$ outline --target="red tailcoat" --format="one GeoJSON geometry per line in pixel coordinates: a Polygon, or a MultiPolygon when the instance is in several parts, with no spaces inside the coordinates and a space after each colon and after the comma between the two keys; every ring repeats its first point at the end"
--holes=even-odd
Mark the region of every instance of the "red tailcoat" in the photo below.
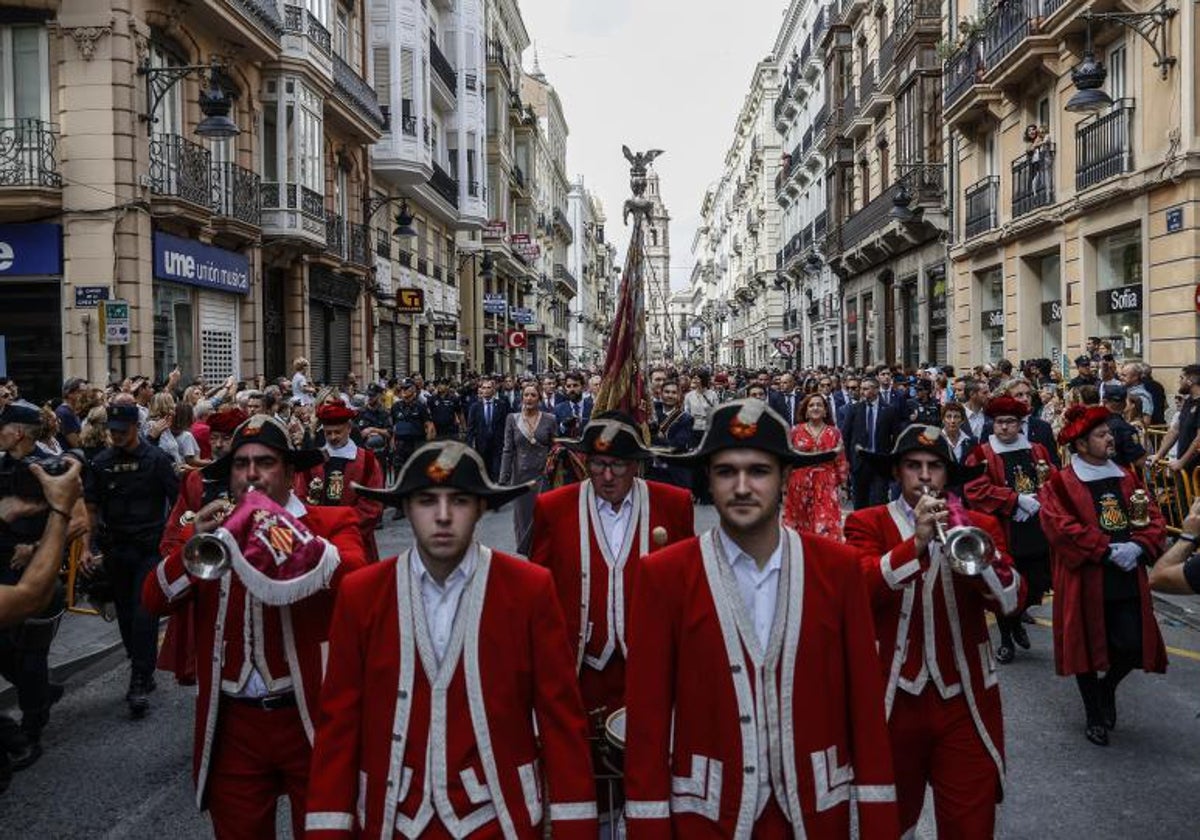
{"type": "MultiPolygon", "coordinates": [[[[373,454],[363,447],[358,447],[354,460],[347,462],[342,479],[341,502],[334,506],[351,507],[356,513],[368,563],[379,560],[374,533],[382,518],[383,506],[381,502],[361,497],[353,489],[354,483],[373,488],[382,488],[384,481],[383,471],[373,454]]],[[[296,472],[294,479],[294,492],[304,503],[309,504],[309,485],[312,480],[319,478],[328,491],[324,465],[318,465],[305,472],[296,472]]],[[[326,450],[325,457],[329,457],[326,450]]]]}
{"type": "Polygon", "coordinates": [[[940,551],[917,556],[913,527],[903,510],[902,498],[893,502],[856,511],[847,518],[845,529],[847,543],[859,552],[872,602],[880,672],[886,682],[885,707],[889,720],[900,681],[916,690],[939,690],[938,680],[948,689],[958,685],[982,743],[1004,780],[1003,722],[999,681],[986,621],[987,610],[1009,616],[1019,609],[1024,596],[1024,581],[1013,567],[999,521],[988,515],[966,510],[970,524],[987,530],[997,549],[990,571],[978,579],[954,574],[942,561],[940,551]],[[927,662],[926,638],[932,632],[936,661],[927,662]]]}
{"type": "MultiPolygon", "coordinates": [[[[1103,562],[1111,541],[1100,527],[1092,495],[1071,467],[1064,467],[1039,493],[1041,522],[1052,549],[1052,571],[1055,596],[1053,604],[1054,640],[1056,669],[1059,676],[1108,670],[1109,664],[1104,608],[1103,562]]],[[[1167,657],[1163,641],[1153,611],[1146,566],[1138,564],[1137,573],[1142,622],[1142,669],[1160,673],[1166,671],[1167,657]]],[[[1163,517],[1151,494],[1149,527],[1131,530],[1131,539],[1142,547],[1148,560],[1155,560],[1163,551],[1166,533],[1163,517]]],[[[1144,484],[1130,471],[1125,469],[1120,491],[1125,499],[1144,484]]]]}
{"type": "MultiPolygon", "coordinates": [[[[194,685],[196,680],[194,613],[193,606],[189,602],[170,616],[165,629],[157,663],[158,670],[172,671],[180,685],[194,685]]],[[[202,505],[203,495],[203,477],[200,471],[194,470],[186,473],[181,483],[179,496],[168,517],[160,544],[160,554],[164,557],[183,545],[186,515],[198,511],[202,505]]]]}
{"type": "Polygon", "coordinates": [[[550,569],[576,655],[585,707],[589,710],[603,707],[612,712],[624,705],[627,614],[640,557],[667,545],[694,535],[694,512],[690,492],[672,485],[641,480],[635,481],[634,514],[626,535],[627,550],[608,560],[609,550],[591,500],[595,498],[590,479],[539,495],[535,504],[531,561],[550,569]],[[657,528],[665,529],[665,542],[652,542],[657,528]],[[610,616],[615,617],[616,627],[610,627],[610,616]]]}
{"type": "MultiPolygon", "coordinates": [[[[986,462],[987,470],[984,474],[966,483],[963,488],[965,496],[972,508],[1002,519],[1007,520],[1016,511],[1018,494],[1008,486],[1003,458],[986,442],[974,448],[964,461],[965,466],[972,466],[982,461],[986,462]]],[[[1030,441],[1032,459],[1036,463],[1044,460],[1054,472],[1054,468],[1048,452],[1042,444],[1030,441]]],[[[1029,477],[1036,482],[1036,475],[1029,477]]]]}
{"type": "Polygon", "coordinates": [[[416,836],[434,838],[476,836],[535,839],[543,837],[543,816],[549,816],[555,838],[595,838],[597,833],[595,794],[582,705],[573,674],[572,654],[549,573],[522,560],[478,545],[478,562],[462,593],[445,658],[437,666],[425,628],[420,586],[413,583],[410,563],[421,563],[413,551],[372,566],[345,581],[339,593],[332,626],[330,667],[321,697],[321,711],[307,800],[307,838],[416,836]]]}
{"type": "Polygon", "coordinates": [[[898,835],[893,768],[878,671],[864,665],[876,657],[869,605],[854,552],[832,541],[782,528],[784,554],[770,644],[762,651],[714,529],[643,558],[631,613],[625,768],[626,812],[629,840],[652,838],[749,838],[757,817],[758,789],[766,772],[772,795],[800,838],[850,837],[851,799],[857,802],[860,837],[895,839],[898,835]],[[760,735],[767,736],[768,769],[760,761],[760,735]]]}
{"type": "MultiPolygon", "coordinates": [[[[199,807],[205,807],[205,791],[219,719],[219,696],[223,684],[230,691],[250,667],[257,667],[256,655],[266,662],[266,673],[260,672],[270,691],[275,691],[289,678],[296,697],[300,715],[311,742],[320,686],[326,664],[328,631],[336,587],[345,575],[365,564],[362,542],[353,512],[339,508],[306,508],[303,523],[328,544],[321,563],[337,564],[328,589],[289,606],[279,607],[266,606],[251,596],[232,571],[211,582],[192,579],[183,566],[180,547],[174,550],[145,578],[141,602],[151,614],[177,614],[185,605],[194,604],[197,658],[199,663],[195,727],[194,772],[199,807]]],[[[191,524],[183,531],[184,542],[194,533],[191,524]]]]}

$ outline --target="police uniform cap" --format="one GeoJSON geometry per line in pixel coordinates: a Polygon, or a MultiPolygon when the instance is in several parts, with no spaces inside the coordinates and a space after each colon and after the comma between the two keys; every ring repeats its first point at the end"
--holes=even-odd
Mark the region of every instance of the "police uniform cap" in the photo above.
{"type": "Polygon", "coordinates": [[[1104,394],[1103,398],[1105,402],[1124,402],[1127,398],[1128,393],[1126,386],[1117,384],[1104,385],[1104,394]]]}
{"type": "Polygon", "coordinates": [[[16,401],[7,405],[0,413],[0,426],[15,423],[26,425],[38,425],[42,422],[40,409],[36,406],[24,401],[16,401]]]}
{"type": "Polygon", "coordinates": [[[107,409],[107,429],[117,431],[124,431],[140,422],[138,406],[134,404],[120,404],[118,405],[110,405],[107,409]]]}

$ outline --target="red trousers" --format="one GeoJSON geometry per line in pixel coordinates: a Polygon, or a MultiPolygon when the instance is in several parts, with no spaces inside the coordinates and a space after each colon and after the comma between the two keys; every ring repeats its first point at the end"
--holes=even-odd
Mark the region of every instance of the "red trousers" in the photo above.
{"type": "Polygon", "coordinates": [[[296,707],[267,711],[222,699],[211,768],[207,785],[207,805],[217,840],[257,840],[276,837],[276,811],[278,797],[286,794],[290,801],[293,830],[299,836],[304,825],[306,793],[312,749],[296,707]]]}
{"type": "Polygon", "coordinates": [[[927,783],[933,789],[938,840],[975,840],[994,836],[995,814],[999,788],[999,772],[976,730],[965,699],[961,696],[944,701],[930,682],[919,696],[897,691],[889,724],[901,828],[904,833],[916,827],[924,804],[927,783]]]}
{"type": "Polygon", "coordinates": [[[619,651],[615,651],[611,657],[607,665],[601,672],[584,663],[580,672],[580,689],[586,712],[590,714],[593,710],[604,707],[606,717],[624,706],[625,672],[625,662],[619,651]]]}

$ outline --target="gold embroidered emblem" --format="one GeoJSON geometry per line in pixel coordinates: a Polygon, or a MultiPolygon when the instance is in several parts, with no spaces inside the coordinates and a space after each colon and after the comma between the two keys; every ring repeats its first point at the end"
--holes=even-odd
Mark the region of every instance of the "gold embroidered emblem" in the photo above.
{"type": "Polygon", "coordinates": [[[329,474],[327,484],[326,497],[329,502],[333,503],[337,503],[341,501],[344,489],[344,474],[340,471],[334,471],[329,474]]]}
{"type": "Polygon", "coordinates": [[[437,484],[444,483],[451,475],[454,469],[443,466],[438,460],[435,460],[427,466],[425,472],[428,478],[437,484]]]}
{"type": "Polygon", "coordinates": [[[321,505],[322,499],[324,488],[324,481],[322,477],[316,476],[310,482],[308,488],[308,494],[307,503],[311,505],[321,505]]]}
{"type": "Polygon", "coordinates": [[[1099,498],[1099,519],[1102,530],[1112,532],[1122,532],[1128,529],[1128,520],[1117,496],[1108,492],[1099,498]]]}
{"type": "Polygon", "coordinates": [[[1015,467],[1013,488],[1016,493],[1021,494],[1032,494],[1036,492],[1036,484],[1032,477],[1027,474],[1020,465],[1015,467]]]}
{"type": "Polygon", "coordinates": [[[758,427],[757,423],[750,422],[750,423],[745,422],[738,416],[734,416],[730,422],[729,429],[732,436],[740,440],[744,440],[752,437],[756,434],[758,427]]]}
{"type": "Polygon", "coordinates": [[[595,449],[600,452],[608,452],[612,447],[612,441],[604,438],[602,435],[596,438],[593,445],[595,449]]]}

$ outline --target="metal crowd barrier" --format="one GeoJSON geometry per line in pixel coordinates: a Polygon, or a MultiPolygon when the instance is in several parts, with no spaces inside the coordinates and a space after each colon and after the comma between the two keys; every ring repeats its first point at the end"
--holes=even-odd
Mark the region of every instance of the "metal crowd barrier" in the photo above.
{"type": "Polygon", "coordinates": [[[78,604],[87,602],[77,600],[76,586],[80,571],[79,567],[81,558],[85,545],[85,538],[81,537],[72,541],[68,551],[66,566],[66,597],[67,611],[78,614],[100,616],[101,612],[89,606],[82,606],[78,604]]]}

